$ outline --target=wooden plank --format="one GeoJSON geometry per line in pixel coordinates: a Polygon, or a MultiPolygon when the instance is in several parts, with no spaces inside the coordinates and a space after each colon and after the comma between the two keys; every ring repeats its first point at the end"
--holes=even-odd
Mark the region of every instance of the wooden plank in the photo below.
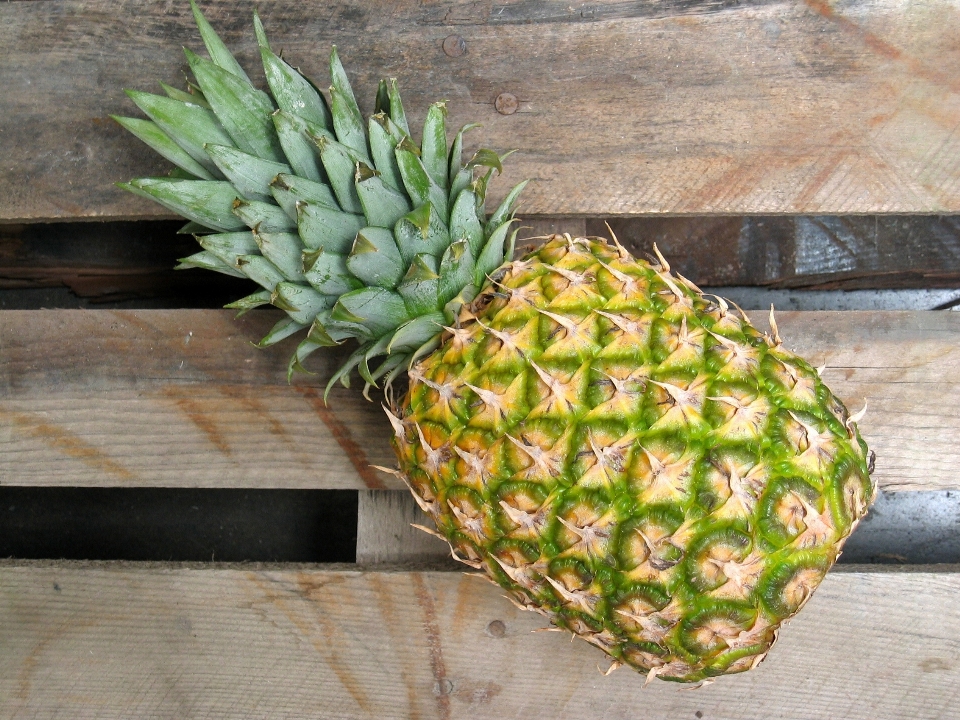
{"type": "MultiPolygon", "coordinates": [[[[401,488],[398,480],[372,471],[369,464],[392,465],[389,426],[378,404],[363,400],[356,391],[337,389],[329,406],[323,404],[319,388],[343,355],[317,353],[310,363],[319,375],[295,378],[292,388],[286,381],[286,362],[294,342],[260,352],[249,344],[266,333],[277,314],[255,311],[236,321],[227,310],[88,311],[0,311],[0,482],[15,485],[346,488],[401,488]]],[[[826,369],[823,377],[852,410],[869,400],[869,412],[860,427],[877,456],[876,478],[886,490],[958,489],[960,415],[953,399],[960,388],[960,312],[787,312],[777,316],[786,345],[826,369]]]]}
{"type": "Polygon", "coordinates": [[[960,286],[960,216],[757,216],[753,217],[669,217],[590,219],[586,225],[586,234],[608,236],[607,221],[619,239],[641,258],[651,253],[654,242],[676,270],[702,286],[751,285],[806,289],[917,288],[954,287],[960,286]]]}
{"type": "Polygon", "coordinates": [[[415,524],[435,529],[431,519],[423,513],[407,490],[360,490],[359,494],[357,528],[356,563],[363,566],[380,565],[392,563],[443,563],[448,561],[452,568],[458,565],[452,558],[447,543],[413,526],[415,524]]]}
{"type": "Polygon", "coordinates": [[[175,234],[184,223],[176,221],[155,221],[151,222],[19,224],[0,225],[0,291],[66,287],[81,300],[114,303],[136,299],[141,303],[160,303],[153,307],[221,307],[228,302],[249,293],[250,282],[220,274],[180,272],[174,270],[178,259],[198,252],[198,247],[192,236],[175,234]]]}
{"type": "MultiPolygon", "coordinates": [[[[673,266],[700,286],[751,285],[796,288],[927,288],[960,286],[960,216],[827,216],[669,217],[618,219],[523,216],[517,244],[521,249],[554,232],[578,235],[609,235],[605,222],[609,222],[621,241],[640,257],[650,253],[655,242],[673,266]]],[[[35,307],[64,307],[136,301],[139,307],[217,308],[248,292],[248,281],[208,272],[174,272],[177,259],[198,251],[193,237],[175,234],[182,222],[154,221],[149,222],[107,222],[0,225],[0,291],[67,287],[77,299],[64,298],[55,306],[45,299],[36,301],[35,307]]],[[[6,293],[1,301],[27,307],[29,295],[6,293]]]]}
{"type": "Polygon", "coordinates": [[[369,572],[311,567],[194,568],[132,565],[5,564],[0,572],[0,716],[48,718],[194,717],[345,718],[605,718],[663,718],[831,720],[919,720],[952,717],[960,699],[960,616],[956,605],[960,572],[834,571],[803,611],[785,630],[769,658],[753,672],[724,678],[698,692],[682,692],[677,685],[658,681],[643,689],[643,677],[623,668],[605,679],[596,670],[608,664],[599,650],[559,633],[530,633],[543,625],[539,616],[519,611],[486,582],[445,572],[369,572]]]}
{"type": "Polygon", "coordinates": [[[286,380],[286,362],[295,345],[291,340],[264,352],[251,346],[280,316],[274,312],[252,312],[236,321],[230,311],[9,311],[0,313],[0,483],[24,485],[100,486],[345,488],[385,487],[383,479],[370,465],[392,463],[389,424],[378,404],[363,400],[355,390],[335,389],[328,406],[323,403],[321,381],[331,373],[340,354],[332,353],[312,363],[321,377],[298,378],[291,387],[286,380]]]}
{"type": "MultiPolygon", "coordinates": [[[[275,45],[325,87],[324,56],[335,41],[352,72],[365,111],[370,111],[377,78],[398,77],[414,121],[421,120],[431,100],[448,98],[451,127],[475,120],[485,125],[469,141],[500,149],[519,149],[494,191],[495,197],[520,178],[534,178],[522,210],[530,214],[619,215],[654,213],[933,213],[960,212],[960,81],[951,69],[960,66],[960,15],[950,0],[851,0],[838,4],[768,0],[734,3],[712,0],[596,3],[589,6],[554,2],[452,0],[434,3],[396,2],[387,10],[375,0],[343,0],[304,12],[302,3],[283,0],[259,8],[275,45]],[[455,59],[442,53],[442,40],[453,33],[464,37],[467,52],[455,59]],[[500,116],[494,102],[501,93],[511,93],[520,101],[517,113],[500,116]]],[[[134,112],[121,88],[156,89],[157,79],[181,85],[184,66],[180,45],[200,46],[186,3],[33,0],[0,5],[0,43],[5,49],[0,74],[0,136],[4,138],[4,172],[0,174],[0,219],[160,217],[162,209],[112,187],[115,181],[163,171],[167,167],[111,121],[108,114],[134,112]]],[[[211,0],[203,8],[245,65],[252,69],[257,52],[249,22],[253,3],[211,0]]]]}

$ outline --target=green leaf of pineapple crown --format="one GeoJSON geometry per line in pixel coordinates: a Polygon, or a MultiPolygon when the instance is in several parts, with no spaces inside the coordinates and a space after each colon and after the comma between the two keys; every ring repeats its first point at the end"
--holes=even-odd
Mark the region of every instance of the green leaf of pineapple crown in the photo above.
{"type": "Polygon", "coordinates": [[[226,306],[244,312],[269,303],[287,313],[258,344],[262,348],[306,330],[289,363],[288,376],[304,370],[303,362],[314,350],[356,339],[357,347],[328,382],[325,398],[336,381],[348,388],[354,368],[365,382],[364,396],[382,380],[387,387],[418,358],[438,347],[443,328],[453,326],[462,305],[474,299],[492,272],[513,255],[516,231],[511,232],[514,210],[526,180],[514,187],[487,220],[484,197],[492,174],[501,172],[503,156],[484,148],[464,162],[463,137],[476,123],[463,126],[448,147],[445,103],[435,102],[427,112],[420,145],[414,143],[395,80],[380,80],[373,114],[365,123],[335,46],[331,49],[329,101],[309,79],[271,50],[259,16],[253,18],[269,94],[256,87],[192,0],[192,12],[210,60],[184,49],[195,82],[184,92],[160,82],[164,95],[128,90],[127,94],[149,119],[113,116],[121,125],[177,167],[166,177],[135,179],[117,186],[155,201],[190,221],[179,232],[192,233],[204,250],[181,260],[178,268],[202,268],[255,281],[263,289],[226,306]]]}

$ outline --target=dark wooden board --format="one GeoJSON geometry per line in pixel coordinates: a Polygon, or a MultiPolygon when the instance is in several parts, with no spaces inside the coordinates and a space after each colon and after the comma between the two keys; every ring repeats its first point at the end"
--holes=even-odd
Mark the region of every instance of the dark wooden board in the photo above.
{"type": "Polygon", "coordinates": [[[200,250],[192,236],[176,234],[183,223],[179,221],[148,221],[144,222],[96,222],[21,224],[0,225],[0,291],[21,302],[31,294],[11,292],[58,288],[68,289],[73,295],[60,301],[74,305],[138,301],[150,307],[219,307],[249,293],[252,286],[249,281],[219,274],[174,271],[177,260],[200,250]]]}
{"type": "Polygon", "coordinates": [[[651,253],[654,242],[676,271],[704,286],[753,285],[804,289],[923,288],[960,286],[960,216],[757,216],[753,217],[682,217],[588,220],[585,228],[588,235],[609,235],[607,221],[620,240],[639,256],[651,253]]]}
{"type": "MultiPolygon", "coordinates": [[[[267,331],[278,313],[253,311],[238,322],[225,310],[69,311],[0,311],[0,483],[23,485],[111,486],[351,488],[402,487],[397,479],[371,471],[370,464],[392,465],[389,425],[377,402],[366,402],[356,390],[336,389],[328,406],[322,402],[322,386],[342,355],[315,353],[308,364],[318,375],[297,377],[292,387],[286,383],[286,363],[294,341],[261,351],[250,345],[267,331]]],[[[867,400],[871,406],[860,427],[878,456],[876,478],[886,490],[957,489],[959,417],[954,399],[960,387],[960,313],[946,312],[795,312],[778,315],[784,344],[825,369],[826,382],[854,412],[867,400]]],[[[752,319],[763,327],[762,312],[752,319]]]]}
{"type": "MultiPolygon", "coordinates": [[[[837,5],[823,2],[680,0],[580,4],[471,0],[423,3],[358,0],[311,5],[283,0],[259,7],[276,47],[325,86],[324,60],[330,43],[337,42],[367,112],[378,77],[398,77],[412,118],[419,122],[432,99],[449,99],[450,125],[481,121],[469,144],[519,150],[492,195],[500,197],[513,180],[533,178],[522,208],[527,213],[595,216],[658,213],[939,213],[960,211],[960,14],[947,0],[923,0],[905,5],[889,0],[852,0],[837,5]],[[516,114],[499,115],[493,103],[500,93],[513,93],[520,102],[516,114]],[[467,52],[453,59],[440,46],[450,33],[463,36],[467,52]]],[[[157,89],[156,80],[183,85],[182,45],[200,48],[186,2],[31,1],[0,4],[0,88],[0,142],[4,143],[0,184],[0,220],[163,217],[163,210],[113,187],[115,181],[164,171],[165,165],[109,119],[111,113],[136,113],[121,88],[157,89]]],[[[256,50],[250,26],[253,3],[212,0],[203,7],[245,65],[252,68],[256,50]]]]}
{"type": "MultiPolygon", "coordinates": [[[[816,216],[680,217],[617,219],[554,218],[539,216],[521,218],[520,241],[552,232],[609,236],[606,222],[637,257],[649,255],[655,242],[676,270],[703,287],[760,285],[793,288],[923,288],[960,286],[960,216],[900,216],[816,216]]],[[[192,236],[175,234],[182,223],[175,221],[144,221],[140,222],[72,222],[0,225],[0,307],[16,302],[22,308],[97,306],[103,304],[158,308],[215,308],[249,293],[250,281],[200,271],[174,272],[177,259],[198,251],[192,236]],[[55,299],[41,289],[63,289],[55,299]]]]}
{"type": "Polygon", "coordinates": [[[603,678],[609,660],[597,649],[562,633],[533,632],[544,627],[543,617],[516,609],[490,583],[455,572],[393,572],[301,566],[270,567],[4,562],[0,568],[0,716],[14,718],[246,718],[496,719],[521,717],[531,720],[770,720],[940,720],[957,716],[960,572],[928,568],[910,572],[863,568],[830,574],[800,615],[780,632],[778,644],[759,667],[694,691],[661,680],[644,687],[644,677],[625,668],[603,678]]]}

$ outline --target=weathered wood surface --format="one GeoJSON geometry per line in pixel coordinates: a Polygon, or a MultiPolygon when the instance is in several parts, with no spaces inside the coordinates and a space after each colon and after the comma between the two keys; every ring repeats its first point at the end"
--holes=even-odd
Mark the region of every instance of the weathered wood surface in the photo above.
{"type": "MultiPolygon", "coordinates": [[[[334,390],[327,406],[316,377],[301,378],[291,387],[286,381],[286,364],[294,343],[260,351],[251,344],[267,332],[279,314],[253,312],[236,321],[230,311],[7,311],[0,314],[0,484],[104,486],[342,488],[383,487],[382,479],[369,465],[392,462],[389,425],[378,404],[364,401],[356,391],[334,390]]],[[[323,378],[332,373],[334,357],[326,356],[313,364],[323,378]]]]}
{"type": "Polygon", "coordinates": [[[431,519],[418,507],[412,495],[405,490],[361,490],[358,497],[356,563],[360,565],[374,565],[392,563],[445,563],[460,569],[466,569],[452,558],[448,543],[415,527],[414,524],[435,529],[431,519]]]}
{"type": "Polygon", "coordinates": [[[749,285],[811,289],[842,289],[920,287],[957,287],[960,283],[960,216],[798,216],[763,216],[759,217],[674,217],[587,220],[585,230],[588,235],[608,236],[607,221],[619,239],[639,257],[651,252],[654,242],[676,270],[702,286],[749,285]]]}
{"type": "MultiPolygon", "coordinates": [[[[342,1],[304,9],[303,3],[282,0],[259,7],[274,44],[325,87],[323,67],[329,43],[337,42],[367,112],[378,77],[398,77],[412,118],[419,121],[433,99],[448,98],[451,126],[477,120],[485,126],[469,140],[502,150],[519,149],[493,194],[500,197],[512,181],[531,177],[522,212],[533,214],[760,213],[960,212],[960,44],[960,12],[951,0],[851,0],[840,2],[765,0],[737,3],[712,0],[583,4],[454,0],[435,3],[342,1]],[[453,32],[465,38],[466,53],[453,59],[442,53],[441,41],[453,32]],[[493,101],[503,92],[519,99],[519,112],[504,116],[496,112],[493,101]]],[[[33,0],[0,5],[0,88],[0,135],[4,144],[0,189],[0,219],[158,217],[164,210],[112,187],[117,180],[164,171],[166,166],[108,118],[111,113],[134,113],[121,88],[156,89],[157,79],[180,86],[185,65],[180,46],[200,46],[186,3],[33,0]]],[[[245,65],[253,69],[257,55],[250,19],[253,3],[211,0],[203,8],[245,65]]]]}
{"type": "MultiPolygon", "coordinates": [[[[236,322],[229,311],[0,311],[0,483],[23,485],[345,488],[400,488],[399,481],[371,470],[369,463],[391,465],[390,428],[377,403],[364,401],[356,391],[336,390],[328,407],[322,403],[322,386],[336,359],[318,352],[311,360],[318,376],[297,376],[292,387],[286,383],[286,363],[293,341],[261,351],[249,345],[267,331],[277,315],[253,311],[236,322]]],[[[860,427],[878,456],[876,477],[887,490],[958,488],[960,413],[954,400],[960,387],[960,312],[802,312],[777,315],[784,343],[817,365],[826,364],[824,378],[853,411],[869,400],[869,410],[860,427]]],[[[763,326],[762,313],[752,319],[763,326]]]]}
{"type": "MultiPolygon", "coordinates": [[[[608,220],[621,241],[640,258],[651,252],[654,241],[677,270],[701,286],[759,285],[796,288],[923,288],[960,286],[960,216],[900,216],[661,217],[608,220]]],[[[0,291],[46,288],[67,288],[76,295],[72,305],[137,301],[141,307],[218,307],[248,292],[248,281],[204,272],[174,272],[175,260],[198,251],[193,237],[175,234],[182,222],[154,221],[150,222],[68,223],[0,225],[0,291]]],[[[609,236],[604,219],[532,217],[521,217],[520,242],[555,232],[609,236]]],[[[6,292],[7,301],[25,302],[24,296],[6,292]]]]}
{"type": "Polygon", "coordinates": [[[643,689],[643,677],[623,668],[605,679],[596,668],[608,666],[601,651],[560,633],[533,633],[543,619],[517,610],[486,582],[447,572],[366,572],[313,568],[192,568],[111,564],[88,566],[62,563],[27,566],[6,563],[0,573],[0,716],[12,718],[378,718],[551,718],[763,720],[774,717],[790,720],[915,720],[953,717],[960,700],[960,616],[955,598],[960,590],[960,572],[832,572],[802,614],[784,629],[770,657],[755,670],[691,692],[660,680],[643,689]]]}

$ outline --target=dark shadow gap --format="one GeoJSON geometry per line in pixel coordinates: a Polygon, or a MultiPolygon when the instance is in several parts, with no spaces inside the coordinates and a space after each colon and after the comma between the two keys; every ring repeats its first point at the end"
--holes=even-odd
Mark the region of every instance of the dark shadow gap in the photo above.
{"type": "Polygon", "coordinates": [[[840,563],[897,564],[932,564],[960,562],[960,491],[903,491],[889,493],[881,492],[867,515],[846,543],[840,563]]]}
{"type": "MultiPolygon", "coordinates": [[[[784,289],[851,290],[960,288],[960,215],[933,216],[875,215],[871,216],[699,216],[616,218],[555,218],[525,215],[521,219],[532,227],[521,231],[520,239],[552,231],[608,235],[607,222],[620,239],[638,258],[649,255],[655,242],[675,270],[702,286],[722,287],[755,286],[784,289]]],[[[201,250],[190,234],[177,234],[184,221],[174,220],[0,224],[0,309],[21,309],[94,307],[133,309],[215,308],[250,293],[252,281],[199,270],[174,271],[178,260],[201,250]]]]}
{"type": "MultiPolygon", "coordinates": [[[[0,486],[0,558],[87,560],[269,562],[355,562],[358,500],[357,491],[314,490],[25,488],[0,486]]],[[[844,548],[840,563],[905,564],[960,563],[960,493],[949,491],[883,493],[844,548]]]]}
{"type": "Polygon", "coordinates": [[[0,486],[0,557],[30,559],[164,561],[355,562],[358,498],[356,491],[339,490],[168,489],[164,488],[41,488],[0,486]]]}

